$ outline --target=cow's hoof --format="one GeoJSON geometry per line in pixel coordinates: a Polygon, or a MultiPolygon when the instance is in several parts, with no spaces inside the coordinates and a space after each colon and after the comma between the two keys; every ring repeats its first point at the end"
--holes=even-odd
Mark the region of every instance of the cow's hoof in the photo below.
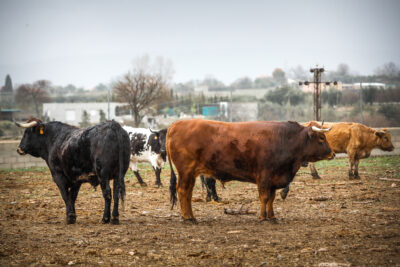
{"type": "Polygon", "coordinates": [[[278,220],[274,217],[272,218],[268,218],[268,221],[272,224],[278,224],[278,220]]]}
{"type": "Polygon", "coordinates": [[[216,197],[212,199],[216,202],[221,202],[222,200],[222,198],[218,197],[216,197]]]}
{"type": "Polygon", "coordinates": [[[280,193],[282,200],[285,200],[288,194],[288,192],[285,192],[283,189],[280,193]]]}
{"type": "Polygon", "coordinates": [[[161,183],[156,183],[156,186],[159,188],[163,187],[163,184],[161,183]]]}
{"type": "Polygon", "coordinates": [[[103,218],[102,221],[103,224],[106,224],[110,222],[110,218],[103,218]]]}
{"type": "Polygon", "coordinates": [[[361,179],[359,175],[356,175],[352,178],[355,180],[360,180],[361,179]]]}
{"type": "Polygon", "coordinates": [[[273,224],[277,224],[278,222],[278,221],[274,216],[273,218],[269,218],[261,219],[260,221],[261,223],[266,222],[273,224]]]}
{"type": "Polygon", "coordinates": [[[321,177],[317,174],[312,174],[312,178],[315,179],[321,179],[321,177]]]}
{"type": "Polygon", "coordinates": [[[119,218],[112,218],[110,222],[112,223],[110,224],[117,225],[119,224],[119,218]]]}
{"type": "Polygon", "coordinates": [[[139,186],[143,187],[147,187],[147,183],[144,182],[139,184],[141,185],[139,186]]]}
{"type": "Polygon", "coordinates": [[[76,222],[76,215],[68,215],[66,219],[67,224],[75,224],[76,222]]]}
{"type": "Polygon", "coordinates": [[[211,197],[210,196],[206,196],[206,202],[210,202],[211,201],[211,197]]]}
{"type": "Polygon", "coordinates": [[[187,219],[183,218],[183,222],[189,224],[197,224],[197,220],[194,218],[189,218],[187,219]]]}

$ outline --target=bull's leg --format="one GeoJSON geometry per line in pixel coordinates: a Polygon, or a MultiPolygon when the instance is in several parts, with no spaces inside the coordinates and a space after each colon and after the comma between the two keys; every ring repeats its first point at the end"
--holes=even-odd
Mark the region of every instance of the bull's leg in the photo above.
{"type": "Polygon", "coordinates": [[[65,177],[61,175],[57,176],[58,175],[54,175],[53,178],[58,187],[66,206],[66,220],[67,224],[74,224],[76,221],[76,217],[72,203],[72,199],[69,186],[68,186],[66,181],[67,181],[66,177],[65,177]]]}
{"type": "Polygon", "coordinates": [[[109,181],[110,180],[102,178],[100,183],[103,195],[105,202],[104,212],[102,220],[103,223],[109,223],[110,221],[110,215],[111,197],[111,189],[109,183],[109,181]]]}
{"type": "Polygon", "coordinates": [[[70,202],[71,200],[71,206],[72,212],[68,215],[67,216],[67,221],[69,220],[70,222],[68,223],[75,223],[76,221],[75,203],[76,200],[81,186],[81,183],[77,183],[77,184],[72,185],[69,192],[70,202]]]}
{"type": "Polygon", "coordinates": [[[266,204],[268,199],[267,193],[265,192],[260,192],[260,190],[259,190],[260,208],[260,220],[262,221],[266,220],[267,216],[266,208],[266,204]]]}
{"type": "Polygon", "coordinates": [[[355,159],[353,157],[349,157],[349,178],[350,180],[354,179],[354,175],[353,170],[355,162],[355,159]]]}
{"type": "Polygon", "coordinates": [[[157,167],[153,168],[155,167],[152,168],[154,169],[156,176],[156,184],[158,187],[162,187],[162,185],[160,177],[161,172],[161,168],[157,167]]]}
{"type": "Polygon", "coordinates": [[[138,170],[134,171],[134,173],[138,181],[142,187],[146,187],[147,185],[148,184],[144,182],[140,175],[138,171],[136,171],[138,170]]]}
{"type": "Polygon", "coordinates": [[[267,218],[270,220],[275,221],[276,219],[274,215],[273,206],[274,198],[275,200],[276,191],[275,189],[271,189],[269,192],[268,196],[267,207],[267,218]]]}
{"type": "Polygon", "coordinates": [[[114,178],[113,183],[113,194],[114,204],[112,214],[111,223],[114,224],[119,224],[119,209],[118,211],[119,205],[119,194],[118,196],[119,189],[118,178],[114,178]]]}
{"type": "Polygon", "coordinates": [[[315,164],[310,162],[309,165],[309,169],[310,167],[311,174],[314,180],[315,179],[321,179],[321,178],[318,173],[315,167],[315,164]]]}
{"type": "Polygon", "coordinates": [[[290,185],[288,185],[283,189],[282,189],[280,193],[281,197],[283,200],[286,199],[287,196],[290,189],[290,185]]]}
{"type": "Polygon", "coordinates": [[[203,175],[200,175],[201,183],[202,187],[202,191],[204,189],[205,185],[205,179],[203,175]]]}
{"type": "Polygon", "coordinates": [[[206,178],[206,182],[207,196],[207,200],[210,201],[212,196],[213,200],[217,202],[221,200],[218,196],[217,194],[216,187],[216,180],[212,178],[208,177],[210,178],[206,178]]]}
{"type": "Polygon", "coordinates": [[[260,220],[262,221],[269,220],[274,221],[276,220],[274,215],[273,206],[273,202],[275,198],[275,194],[276,190],[271,188],[267,185],[259,184],[258,188],[259,192],[260,204],[260,220]]]}
{"type": "Polygon", "coordinates": [[[355,159],[354,166],[354,179],[360,179],[359,172],[358,174],[358,169],[359,161],[360,161],[359,159],[355,159]]]}
{"type": "Polygon", "coordinates": [[[177,185],[178,196],[180,203],[181,210],[181,214],[184,220],[194,221],[195,222],[196,221],[193,215],[192,207],[192,203],[191,203],[193,188],[195,184],[195,177],[192,175],[187,174],[183,175],[181,173],[179,174],[178,187],[177,185]]]}

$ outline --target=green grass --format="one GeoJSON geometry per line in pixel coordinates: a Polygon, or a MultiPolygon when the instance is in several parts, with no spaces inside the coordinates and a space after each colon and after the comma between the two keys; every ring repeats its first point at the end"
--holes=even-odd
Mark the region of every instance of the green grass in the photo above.
{"type": "MultiPolygon", "coordinates": [[[[400,178],[400,156],[380,156],[376,157],[370,157],[366,159],[361,159],[359,167],[360,169],[365,168],[369,173],[379,175],[384,175],[388,172],[392,172],[391,177],[400,178]]],[[[322,174],[329,172],[334,172],[335,170],[339,170],[348,169],[348,158],[339,158],[337,159],[320,161],[316,163],[316,167],[318,171],[322,174]]],[[[6,174],[12,172],[16,173],[31,172],[47,172],[50,170],[46,167],[32,167],[28,168],[20,168],[4,169],[0,170],[0,174],[6,174]]],[[[151,164],[142,163],[138,166],[143,178],[145,173],[150,172],[153,177],[154,175],[153,170],[151,164]]],[[[161,179],[169,179],[170,173],[170,169],[169,164],[165,164],[161,174],[161,179]]],[[[128,170],[125,178],[137,180],[136,179],[132,171],[128,170]]]]}
{"type": "Polygon", "coordinates": [[[17,172],[15,173],[28,172],[44,172],[49,171],[48,167],[28,167],[26,168],[12,168],[0,169],[0,174],[2,173],[17,172]]]}
{"type": "MultiPolygon", "coordinates": [[[[365,170],[371,174],[383,176],[383,177],[388,176],[395,178],[400,178],[400,156],[378,156],[376,157],[371,157],[364,159],[360,159],[359,170],[365,170]]],[[[326,160],[317,162],[315,165],[319,173],[323,174],[325,173],[332,172],[336,169],[342,170],[343,169],[348,170],[349,166],[348,158],[341,158],[328,161],[326,160]]]]}

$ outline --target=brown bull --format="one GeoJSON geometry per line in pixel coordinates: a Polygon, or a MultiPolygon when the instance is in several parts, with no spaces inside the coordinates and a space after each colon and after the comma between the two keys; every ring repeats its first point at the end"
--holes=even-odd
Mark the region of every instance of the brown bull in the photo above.
{"type": "Polygon", "coordinates": [[[302,163],[306,161],[311,162],[334,157],[334,153],[327,142],[323,130],[313,126],[305,127],[295,122],[254,122],[230,123],[194,119],[178,121],[171,125],[167,134],[167,153],[169,162],[175,164],[179,177],[178,184],[171,164],[171,198],[173,208],[176,201],[176,191],[178,191],[182,217],[186,220],[195,220],[192,210],[191,201],[195,178],[201,174],[209,175],[224,182],[235,180],[257,184],[261,204],[260,213],[260,220],[274,219],[273,203],[276,189],[284,188],[291,182],[302,163]]]}
{"type": "MultiPolygon", "coordinates": [[[[342,122],[340,123],[326,123],[323,127],[332,127],[331,131],[326,133],[326,137],[328,141],[335,153],[347,153],[349,160],[349,179],[360,179],[358,171],[358,167],[360,159],[367,158],[370,156],[372,149],[378,148],[384,151],[393,151],[394,147],[391,141],[391,137],[390,133],[387,129],[375,130],[359,123],[342,122]]],[[[315,168],[314,164],[310,163],[310,167],[311,173],[314,178],[320,178],[315,168]]],[[[313,121],[304,124],[304,126],[313,125],[318,127],[322,127],[318,122],[313,121]]]]}

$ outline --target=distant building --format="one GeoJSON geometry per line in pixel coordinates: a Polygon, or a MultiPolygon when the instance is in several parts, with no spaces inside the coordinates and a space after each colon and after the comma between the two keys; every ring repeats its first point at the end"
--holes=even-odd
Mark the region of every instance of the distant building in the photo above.
{"type": "MultiPolygon", "coordinates": [[[[232,92],[232,96],[252,96],[257,98],[258,99],[262,99],[265,95],[267,93],[274,88],[250,88],[248,89],[233,89],[232,92]]],[[[209,97],[215,97],[213,96],[222,97],[229,97],[230,95],[231,90],[228,88],[221,90],[220,89],[216,90],[211,89],[207,86],[199,86],[194,88],[194,92],[197,93],[202,93],[204,96],[209,97]]]]}
{"type": "Polygon", "coordinates": [[[386,87],[387,86],[383,83],[353,83],[353,89],[355,90],[359,90],[361,85],[362,85],[363,88],[367,88],[374,87],[380,89],[385,89],[386,87]]]}
{"type": "MultiPolygon", "coordinates": [[[[96,123],[100,122],[100,109],[104,112],[106,119],[108,119],[108,102],[103,102],[101,103],[43,103],[43,115],[48,117],[52,120],[61,121],[73,125],[79,125],[82,120],[82,115],[85,110],[88,113],[90,118],[90,123],[96,123]]],[[[121,122],[125,119],[131,119],[130,109],[128,108],[126,103],[122,103],[110,102],[110,111],[109,118],[121,122]]]]}
{"type": "MultiPolygon", "coordinates": [[[[341,91],[345,89],[347,89],[346,84],[344,84],[341,82],[337,82],[337,85],[329,84],[331,85],[326,85],[325,83],[321,83],[320,86],[321,90],[330,89],[328,88],[333,87],[338,90],[341,91]]],[[[314,92],[315,84],[310,82],[310,84],[308,85],[304,85],[304,84],[301,86],[300,87],[302,91],[308,93],[312,93],[314,92]]]]}

